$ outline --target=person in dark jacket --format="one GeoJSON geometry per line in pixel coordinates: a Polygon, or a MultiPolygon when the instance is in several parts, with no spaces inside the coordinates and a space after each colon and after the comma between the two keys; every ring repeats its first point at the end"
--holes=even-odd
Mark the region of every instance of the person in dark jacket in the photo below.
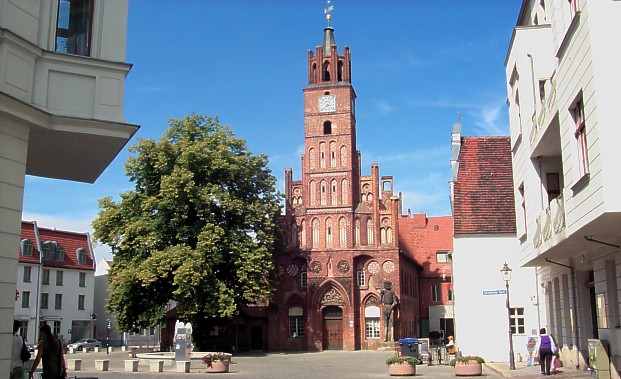
{"type": "Polygon", "coordinates": [[[540,328],[540,334],[535,350],[539,352],[539,360],[541,369],[541,373],[545,375],[550,375],[551,365],[553,356],[558,350],[556,345],[552,336],[548,335],[545,328],[540,328]]]}
{"type": "Polygon", "coordinates": [[[64,351],[59,339],[52,334],[50,326],[45,324],[40,327],[40,335],[38,343],[37,355],[30,371],[30,378],[33,379],[33,374],[39,363],[42,359],[43,372],[42,379],[61,379],[66,378],[66,369],[64,357],[64,351]]]}

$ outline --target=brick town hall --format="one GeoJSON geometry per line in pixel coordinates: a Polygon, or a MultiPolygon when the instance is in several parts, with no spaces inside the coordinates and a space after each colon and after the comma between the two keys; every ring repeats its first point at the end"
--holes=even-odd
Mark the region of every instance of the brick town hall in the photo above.
{"type": "Polygon", "coordinates": [[[308,84],[304,90],[304,153],[301,158],[301,180],[295,180],[292,169],[285,170],[286,209],[282,220],[284,245],[277,254],[278,282],[269,304],[246,306],[234,321],[215,320],[206,342],[215,349],[239,351],[256,350],[280,351],[284,350],[377,349],[387,340],[395,340],[402,336],[426,337],[430,331],[445,330],[447,335],[453,335],[451,257],[453,230],[452,216],[428,217],[424,214],[401,215],[401,197],[393,192],[393,177],[380,175],[379,166],[373,162],[370,176],[361,175],[361,156],[356,145],[355,91],[352,85],[351,56],[347,46],[339,55],[332,27],[325,27],[322,45],[309,52],[307,67],[308,84]],[[391,327],[386,337],[382,291],[387,281],[391,285],[391,294],[396,295],[391,327]]]}

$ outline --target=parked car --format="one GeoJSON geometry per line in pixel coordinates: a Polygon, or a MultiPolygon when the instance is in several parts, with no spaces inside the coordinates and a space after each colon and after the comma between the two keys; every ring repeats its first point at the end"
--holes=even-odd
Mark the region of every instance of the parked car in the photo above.
{"type": "Polygon", "coordinates": [[[84,350],[84,351],[92,349],[96,347],[101,347],[102,343],[96,339],[92,339],[86,338],[87,339],[82,339],[68,345],[67,344],[67,348],[72,348],[75,350],[84,350]]]}

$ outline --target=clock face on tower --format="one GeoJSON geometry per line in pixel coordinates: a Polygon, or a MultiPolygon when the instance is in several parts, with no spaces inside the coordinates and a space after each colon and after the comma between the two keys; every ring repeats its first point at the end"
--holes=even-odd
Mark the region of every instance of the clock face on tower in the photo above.
{"type": "Polygon", "coordinates": [[[319,98],[319,110],[321,113],[328,112],[336,112],[336,96],[332,95],[324,95],[319,98]]]}

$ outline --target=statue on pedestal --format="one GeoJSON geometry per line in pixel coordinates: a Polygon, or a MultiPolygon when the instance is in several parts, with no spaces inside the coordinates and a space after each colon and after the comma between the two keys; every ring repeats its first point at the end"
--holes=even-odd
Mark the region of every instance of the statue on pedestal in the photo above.
{"type": "Polygon", "coordinates": [[[384,327],[385,341],[387,342],[393,339],[394,311],[399,302],[398,298],[395,293],[392,289],[392,283],[388,281],[384,281],[384,287],[380,293],[380,301],[383,307],[384,327]]]}

